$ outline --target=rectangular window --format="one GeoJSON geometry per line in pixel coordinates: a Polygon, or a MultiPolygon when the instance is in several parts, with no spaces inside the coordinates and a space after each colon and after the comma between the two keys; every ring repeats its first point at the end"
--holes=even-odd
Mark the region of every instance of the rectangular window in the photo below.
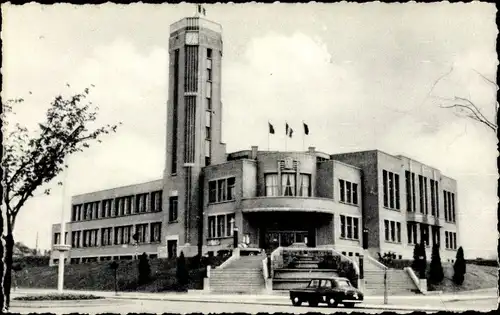
{"type": "Polygon", "coordinates": [[[209,203],[219,202],[230,201],[235,199],[235,180],[234,176],[229,178],[222,179],[211,181],[209,181],[209,203]]]}
{"type": "Polygon", "coordinates": [[[340,217],[341,227],[340,232],[341,230],[341,238],[345,238],[346,236],[346,217],[342,215],[340,217]]]}
{"type": "Polygon", "coordinates": [[[224,179],[222,179],[217,181],[217,196],[218,202],[221,202],[226,200],[226,191],[227,193],[226,186],[226,180],[224,179]]]}
{"type": "Polygon", "coordinates": [[[207,184],[209,184],[209,198],[208,198],[209,203],[213,203],[217,202],[217,190],[216,181],[211,181],[207,184]]]}
{"type": "Polygon", "coordinates": [[[161,212],[162,210],[162,193],[164,193],[160,190],[158,191],[152,192],[152,201],[151,206],[152,212],[161,212]]]}
{"type": "Polygon", "coordinates": [[[156,223],[151,223],[150,230],[151,231],[150,238],[150,242],[153,243],[161,242],[161,222],[154,222],[156,223]]]}
{"type": "Polygon", "coordinates": [[[428,191],[427,178],[424,177],[424,192],[425,196],[424,200],[425,204],[425,214],[428,214],[428,191]]]}
{"type": "Polygon", "coordinates": [[[412,197],[411,196],[412,202],[412,211],[415,212],[416,210],[416,197],[415,180],[415,173],[411,173],[411,183],[412,187],[411,191],[412,197]]]}
{"type": "Polygon", "coordinates": [[[400,188],[399,181],[399,175],[394,173],[383,170],[384,192],[384,206],[390,209],[394,209],[398,210],[400,209],[399,186],[400,188]]]}
{"type": "Polygon", "coordinates": [[[138,213],[142,213],[147,212],[147,194],[145,193],[141,194],[136,195],[136,212],[138,213]]]}
{"type": "Polygon", "coordinates": [[[211,59],[212,57],[212,49],[211,48],[207,48],[207,59],[211,59]]]}
{"type": "Polygon", "coordinates": [[[394,201],[394,173],[390,172],[388,174],[389,198],[389,207],[393,210],[395,206],[394,201]]]}
{"type": "Polygon", "coordinates": [[[276,174],[266,174],[265,176],[265,180],[266,196],[278,196],[278,175],[276,174]]]}
{"type": "Polygon", "coordinates": [[[208,238],[218,238],[229,237],[233,235],[234,223],[234,213],[229,214],[213,215],[208,217],[208,238]]]}
{"type": "Polygon", "coordinates": [[[341,233],[340,237],[348,239],[357,240],[359,239],[359,219],[357,218],[348,216],[340,215],[340,219],[341,227],[340,229],[341,233]]]}
{"type": "Polygon", "coordinates": [[[424,188],[423,177],[422,175],[418,175],[419,190],[420,208],[420,213],[425,213],[424,195],[424,188]]]}
{"type": "Polygon", "coordinates": [[[448,221],[448,215],[449,211],[448,202],[448,192],[444,190],[443,191],[444,212],[444,215],[445,221],[448,221]]]}
{"type": "Polygon", "coordinates": [[[385,240],[388,241],[389,241],[390,237],[389,239],[390,232],[389,227],[389,222],[388,220],[384,220],[385,237],[385,240]]]}
{"type": "Polygon", "coordinates": [[[60,233],[55,233],[54,236],[54,244],[60,244],[60,233]]]}
{"type": "Polygon", "coordinates": [[[146,243],[147,237],[147,230],[148,224],[140,224],[136,225],[136,231],[138,238],[137,242],[140,243],[146,243]]]}
{"type": "Polygon", "coordinates": [[[354,183],[352,185],[352,192],[353,194],[352,199],[352,203],[356,205],[358,204],[358,184],[354,183]]]}
{"type": "Polygon", "coordinates": [[[210,98],[206,98],[206,110],[208,111],[212,109],[212,99],[210,98]]]}
{"type": "Polygon", "coordinates": [[[207,67],[206,72],[207,80],[210,81],[212,81],[212,69],[208,68],[207,67]]]}
{"type": "Polygon", "coordinates": [[[220,215],[218,216],[217,217],[217,236],[220,237],[225,236],[225,217],[224,215],[220,215]]]}
{"type": "Polygon", "coordinates": [[[345,183],[346,185],[346,201],[347,203],[351,203],[352,201],[352,197],[351,182],[346,181],[345,183]]]}
{"type": "Polygon", "coordinates": [[[407,225],[408,243],[409,244],[417,244],[417,227],[416,223],[412,222],[408,222],[407,225]]]}
{"type": "Polygon", "coordinates": [[[430,180],[430,184],[431,198],[431,215],[433,215],[434,216],[436,211],[435,202],[435,182],[434,180],[430,180]]]}
{"type": "Polygon", "coordinates": [[[400,222],[396,222],[396,238],[397,236],[396,241],[399,243],[401,243],[401,224],[400,222]]]}
{"type": "Polygon", "coordinates": [[[173,222],[177,221],[178,217],[178,198],[177,196],[173,196],[169,198],[169,222],[173,222]]]}
{"type": "Polygon", "coordinates": [[[227,179],[227,200],[234,200],[235,198],[235,178],[233,177],[227,179]]]}
{"type": "Polygon", "coordinates": [[[359,239],[359,219],[357,218],[353,218],[353,239],[359,239]]]}
{"type": "Polygon", "coordinates": [[[339,180],[340,196],[340,201],[344,202],[346,201],[345,198],[345,184],[344,180],[340,179],[339,180]]]}
{"type": "Polygon", "coordinates": [[[285,196],[295,196],[295,186],[296,188],[295,181],[295,174],[289,173],[283,173],[281,174],[282,186],[282,195],[285,196]]]}
{"type": "Polygon", "coordinates": [[[451,217],[453,222],[456,222],[456,218],[455,201],[455,194],[453,193],[452,192],[450,197],[451,205],[451,217]]]}
{"type": "Polygon", "coordinates": [[[398,174],[394,174],[395,192],[395,209],[400,209],[400,191],[399,180],[399,176],[398,174]]]}
{"type": "Polygon", "coordinates": [[[384,207],[388,207],[389,206],[388,201],[388,175],[386,170],[383,170],[383,201],[384,207]]]}
{"type": "Polygon", "coordinates": [[[436,205],[436,217],[439,218],[440,216],[439,196],[439,182],[437,181],[435,181],[435,195],[436,201],[435,199],[436,205]]]}
{"type": "Polygon", "coordinates": [[[348,239],[352,239],[352,217],[346,217],[346,219],[347,237],[348,239]]]}
{"type": "Polygon", "coordinates": [[[394,221],[390,221],[390,227],[391,241],[395,242],[396,240],[395,233],[396,235],[395,227],[395,223],[394,221]]]}
{"type": "Polygon", "coordinates": [[[428,245],[429,247],[429,225],[420,223],[421,241],[423,241],[427,247],[428,245]]]}
{"type": "Polygon", "coordinates": [[[208,219],[208,237],[211,238],[215,238],[216,236],[216,216],[209,216],[208,219]]]}
{"type": "Polygon", "coordinates": [[[304,196],[308,197],[311,196],[310,181],[311,179],[309,174],[302,174],[300,175],[301,181],[300,196],[304,196]]]}
{"type": "Polygon", "coordinates": [[[450,248],[449,243],[449,232],[447,231],[445,231],[445,245],[446,249],[449,249],[450,248]]]}
{"type": "MultiPolygon", "coordinates": [[[[211,140],[207,139],[205,139],[205,166],[207,166],[211,164],[211,140]]],[[[209,130],[205,132],[209,133],[210,131],[208,127],[207,127],[205,128],[209,130]]]]}
{"type": "Polygon", "coordinates": [[[412,211],[411,192],[411,178],[410,173],[409,171],[405,171],[405,175],[406,191],[406,207],[408,212],[412,211]]]}
{"type": "Polygon", "coordinates": [[[128,197],[124,197],[124,215],[130,215],[131,211],[131,197],[127,196],[128,197]]]}
{"type": "Polygon", "coordinates": [[[77,213],[77,205],[74,205],[72,206],[71,221],[76,221],[77,213]]]}

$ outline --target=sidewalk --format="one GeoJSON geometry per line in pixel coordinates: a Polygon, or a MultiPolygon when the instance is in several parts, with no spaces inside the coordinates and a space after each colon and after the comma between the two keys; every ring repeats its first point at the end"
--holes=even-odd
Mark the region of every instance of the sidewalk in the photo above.
{"type": "MultiPolygon", "coordinates": [[[[266,305],[291,305],[287,294],[252,295],[242,294],[233,294],[227,295],[206,293],[202,291],[191,291],[187,293],[176,293],[172,292],[162,293],[120,292],[116,294],[111,291],[87,291],[65,290],[66,293],[91,294],[104,297],[111,299],[129,299],[148,300],[171,301],[194,302],[219,303],[255,304],[266,305]]],[[[363,303],[357,306],[359,308],[380,309],[401,310],[413,310],[432,311],[449,310],[444,303],[449,302],[498,298],[496,294],[448,294],[427,296],[421,295],[397,296],[388,296],[388,304],[384,304],[384,296],[370,296],[366,297],[363,303]]],[[[56,293],[56,289],[19,289],[12,292],[13,297],[21,295],[28,295],[56,293]]],[[[494,289],[490,289],[485,291],[489,293],[494,289]]]]}

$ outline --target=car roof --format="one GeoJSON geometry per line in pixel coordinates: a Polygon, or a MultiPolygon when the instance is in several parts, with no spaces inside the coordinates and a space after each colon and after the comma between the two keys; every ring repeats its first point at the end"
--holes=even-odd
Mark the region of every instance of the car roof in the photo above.
{"type": "Polygon", "coordinates": [[[347,280],[348,282],[348,279],[344,277],[313,277],[315,278],[311,278],[311,280],[347,280]]]}

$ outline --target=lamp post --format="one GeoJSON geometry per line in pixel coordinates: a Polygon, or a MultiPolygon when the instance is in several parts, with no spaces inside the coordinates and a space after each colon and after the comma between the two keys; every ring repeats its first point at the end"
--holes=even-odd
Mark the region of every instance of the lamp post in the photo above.
{"type": "Polygon", "coordinates": [[[63,180],[62,195],[61,221],[60,226],[60,244],[53,246],[55,250],[59,251],[58,274],[58,293],[63,293],[64,281],[65,254],[67,252],[69,252],[70,246],[66,245],[65,238],[65,211],[67,200],[66,196],[67,184],[67,175],[68,171],[66,167],[68,160],[67,155],[64,160],[63,180]]]}

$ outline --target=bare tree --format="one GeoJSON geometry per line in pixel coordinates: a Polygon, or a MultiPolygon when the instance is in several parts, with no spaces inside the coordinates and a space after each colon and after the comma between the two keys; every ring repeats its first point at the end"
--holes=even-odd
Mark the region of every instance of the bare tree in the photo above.
{"type": "MultiPolygon", "coordinates": [[[[104,134],[116,131],[117,125],[106,125],[89,130],[92,124],[96,120],[98,108],[93,106],[91,102],[86,100],[89,94],[89,87],[82,92],[66,98],[60,95],[56,97],[47,111],[44,123],[39,123],[37,133],[30,134],[27,128],[18,123],[10,129],[8,125],[13,118],[15,106],[24,101],[23,99],[13,99],[1,103],[5,114],[3,120],[9,130],[4,139],[3,147],[4,151],[1,162],[2,172],[2,209],[0,219],[0,224],[2,239],[5,243],[0,242],[0,254],[4,259],[5,265],[2,264],[2,291],[1,298],[2,310],[8,310],[10,300],[11,278],[14,242],[13,233],[17,216],[29,198],[33,197],[35,191],[51,181],[65,168],[64,161],[65,157],[76,152],[80,152],[89,147],[90,143],[94,141],[102,142],[98,138],[104,134]]],[[[50,189],[45,189],[44,194],[50,194],[50,189]]]]}
{"type": "MultiPolygon", "coordinates": [[[[431,95],[438,83],[453,72],[454,68],[452,66],[449,71],[438,78],[434,83],[428,95],[439,100],[439,107],[446,109],[452,109],[459,116],[468,118],[476,121],[486,126],[496,133],[497,129],[497,122],[496,122],[499,104],[495,99],[494,110],[494,117],[492,118],[487,116],[481,108],[470,98],[456,96],[449,98],[431,95]]],[[[487,83],[497,90],[498,86],[495,82],[474,69],[472,70],[484,80],[487,83]]]]}

